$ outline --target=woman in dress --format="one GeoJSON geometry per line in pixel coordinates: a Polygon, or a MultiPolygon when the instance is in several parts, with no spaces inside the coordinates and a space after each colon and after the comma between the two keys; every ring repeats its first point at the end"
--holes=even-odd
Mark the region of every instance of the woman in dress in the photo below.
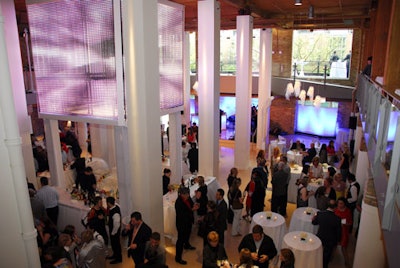
{"type": "Polygon", "coordinates": [[[342,148],[342,155],[340,160],[338,166],[342,175],[342,179],[345,183],[346,182],[348,174],[349,174],[350,160],[350,151],[348,147],[347,143],[343,143],[342,148]]]}
{"type": "Polygon", "coordinates": [[[298,181],[296,184],[298,185],[297,204],[297,208],[302,207],[308,207],[308,198],[314,194],[313,191],[310,191],[310,193],[307,189],[308,181],[308,177],[304,177],[304,178],[298,180],[298,181]]]}
{"type": "Polygon", "coordinates": [[[336,194],[336,192],[332,185],[333,183],[333,179],[329,177],[324,179],[325,192],[325,196],[329,198],[329,200],[335,200],[337,199],[336,194]]]}
{"type": "Polygon", "coordinates": [[[207,240],[208,234],[212,231],[219,231],[217,230],[218,228],[217,223],[218,213],[216,209],[216,204],[214,201],[210,200],[207,203],[207,214],[205,215],[203,220],[200,226],[199,230],[203,237],[205,246],[207,244],[207,240]]]}
{"type": "Polygon", "coordinates": [[[327,154],[328,164],[330,165],[334,165],[335,161],[336,155],[334,144],[334,141],[332,140],[330,140],[328,145],[326,149],[327,150],[327,154]]]}
{"type": "Polygon", "coordinates": [[[231,210],[233,211],[233,219],[231,233],[232,236],[241,236],[240,231],[241,233],[240,226],[240,219],[243,207],[243,201],[242,194],[239,188],[241,184],[241,180],[242,179],[238,178],[233,183],[228,192],[228,198],[230,205],[231,210]]]}
{"type": "MultiPolygon", "coordinates": [[[[227,179],[228,187],[228,189],[230,189],[233,183],[236,179],[241,179],[237,177],[238,173],[238,172],[237,168],[234,167],[232,168],[231,169],[227,179]]],[[[231,207],[232,204],[228,197],[228,213],[227,220],[230,225],[233,221],[234,215],[233,209],[232,211],[231,207]]]]}
{"type": "Polygon", "coordinates": [[[277,164],[280,162],[281,152],[279,148],[280,147],[275,147],[273,150],[271,158],[271,163],[270,167],[271,171],[271,175],[273,175],[274,172],[277,171],[277,164]]]}
{"type": "Polygon", "coordinates": [[[342,174],[340,173],[336,173],[334,176],[334,181],[333,179],[332,185],[333,189],[335,189],[336,194],[336,198],[338,199],[345,196],[346,184],[342,179],[342,174]]]}
{"type": "Polygon", "coordinates": [[[345,261],[345,266],[349,268],[349,257],[347,252],[347,248],[349,239],[349,231],[353,223],[352,214],[351,210],[346,206],[346,200],[344,197],[340,197],[337,201],[337,206],[334,211],[337,216],[342,219],[342,228],[340,246],[341,244],[342,251],[345,261]]]}
{"type": "Polygon", "coordinates": [[[322,144],[320,149],[319,156],[319,160],[321,164],[324,163],[328,163],[327,148],[326,144],[324,144],[326,143],[322,144]]]}

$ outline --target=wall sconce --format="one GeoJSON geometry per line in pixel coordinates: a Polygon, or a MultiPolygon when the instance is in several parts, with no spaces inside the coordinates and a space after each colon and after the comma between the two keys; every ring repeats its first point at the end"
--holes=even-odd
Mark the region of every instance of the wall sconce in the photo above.
{"type": "Polygon", "coordinates": [[[297,6],[301,6],[302,4],[302,0],[295,0],[295,5],[297,6]]]}
{"type": "Polygon", "coordinates": [[[314,17],[314,7],[312,6],[309,7],[308,17],[309,19],[313,19],[314,17]]]}

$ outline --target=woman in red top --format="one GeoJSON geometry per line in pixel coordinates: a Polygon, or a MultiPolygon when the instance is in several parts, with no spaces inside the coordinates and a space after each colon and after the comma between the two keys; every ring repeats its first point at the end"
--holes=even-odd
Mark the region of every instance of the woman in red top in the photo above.
{"type": "Polygon", "coordinates": [[[352,227],[353,222],[351,210],[346,206],[346,200],[344,197],[340,197],[337,201],[337,208],[335,208],[334,212],[338,217],[342,219],[342,225],[341,240],[340,244],[342,249],[343,256],[344,256],[346,268],[349,264],[349,258],[347,253],[347,249],[349,237],[349,232],[351,225],[352,227]]]}

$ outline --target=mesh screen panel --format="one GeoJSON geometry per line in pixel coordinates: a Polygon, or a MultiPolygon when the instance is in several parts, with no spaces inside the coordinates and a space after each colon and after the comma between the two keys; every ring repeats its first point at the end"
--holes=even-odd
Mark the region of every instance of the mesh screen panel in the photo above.
{"type": "Polygon", "coordinates": [[[160,109],[167,109],[177,107],[183,105],[183,33],[184,14],[182,6],[172,6],[160,3],[158,5],[158,13],[159,41],[160,69],[160,109]]]}
{"type": "Polygon", "coordinates": [[[116,121],[118,117],[114,38],[113,5],[111,0],[85,1],[74,1],[66,0],[43,3],[27,4],[29,19],[39,106],[39,111],[44,118],[46,114],[72,117],[77,116],[85,116],[90,123],[90,118],[111,121],[116,121]]]}

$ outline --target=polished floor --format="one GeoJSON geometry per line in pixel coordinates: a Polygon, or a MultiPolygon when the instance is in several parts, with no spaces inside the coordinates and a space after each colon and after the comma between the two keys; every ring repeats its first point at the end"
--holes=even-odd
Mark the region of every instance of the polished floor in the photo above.
{"type": "MultiPolygon", "coordinates": [[[[196,250],[185,250],[183,254],[183,259],[187,261],[188,265],[182,265],[178,264],[174,261],[175,251],[175,247],[167,237],[165,240],[165,245],[167,253],[167,265],[170,267],[201,267],[202,263],[202,258],[203,240],[196,235],[197,231],[197,227],[194,225],[190,242],[196,247],[196,250]]],[[[220,166],[218,180],[221,187],[227,191],[227,184],[226,179],[229,173],[229,171],[234,165],[234,141],[224,140],[220,140],[220,166]]],[[[226,233],[225,234],[225,246],[229,259],[230,263],[238,263],[239,259],[237,248],[241,240],[241,237],[234,237],[230,236],[230,230],[231,226],[229,225],[226,233]]],[[[251,170],[255,165],[255,158],[257,151],[255,144],[251,144],[249,167],[245,170],[239,170],[239,176],[242,180],[242,184],[241,188],[244,188],[248,182],[251,170]]],[[[345,267],[343,257],[339,248],[338,248],[335,253],[331,262],[328,268],[338,268],[345,267]]],[[[128,258],[125,251],[123,259],[123,263],[111,265],[107,263],[107,267],[122,268],[135,267],[132,259],[128,258]]],[[[355,242],[355,238],[351,235],[348,250],[351,264],[354,254],[355,242]]],[[[286,220],[287,227],[289,225],[292,213],[296,208],[295,204],[288,203],[288,216],[286,220]]],[[[244,234],[249,232],[250,223],[241,220],[242,233],[244,234]]],[[[268,189],[265,201],[265,210],[270,210],[270,203],[271,191],[268,189]]],[[[306,145],[310,143],[313,137],[304,136],[299,138],[306,143],[306,145]]],[[[271,263],[270,268],[276,268],[271,263]]],[[[270,190],[271,185],[269,185],[270,190]]]]}

